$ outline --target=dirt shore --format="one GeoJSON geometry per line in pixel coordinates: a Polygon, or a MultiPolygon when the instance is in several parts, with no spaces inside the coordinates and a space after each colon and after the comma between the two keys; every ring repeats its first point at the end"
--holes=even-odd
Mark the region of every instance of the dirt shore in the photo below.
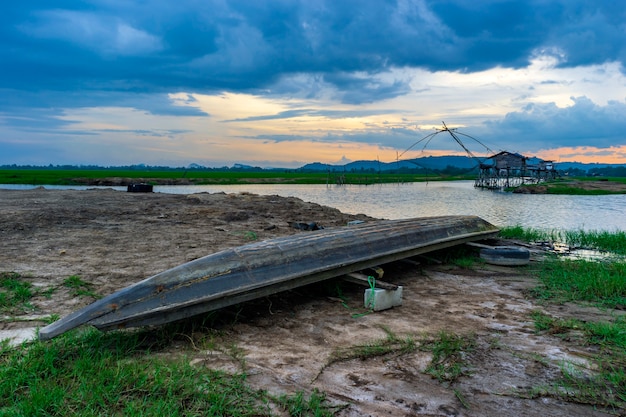
{"type": "MultiPolygon", "coordinates": [[[[573,305],[542,305],[526,295],[536,282],[525,268],[482,266],[469,270],[450,265],[424,262],[420,265],[401,263],[384,266],[386,281],[404,286],[403,306],[362,316],[364,288],[334,281],[252,302],[236,310],[236,316],[228,323],[206,332],[221,349],[186,351],[192,364],[235,372],[246,371],[250,385],[279,394],[318,389],[336,404],[346,404],[338,416],[597,416],[608,415],[589,406],[539,394],[559,377],[564,362],[578,363],[582,369],[590,369],[591,347],[581,347],[553,335],[536,333],[529,313],[538,310],[555,317],[597,320],[606,318],[601,310],[573,305]],[[422,351],[335,362],[329,361],[337,352],[393,335],[418,340],[445,331],[474,338],[476,346],[466,355],[470,373],[450,384],[441,383],[424,372],[432,353],[422,351]],[[323,289],[329,285],[340,286],[342,297],[323,289]],[[234,346],[243,358],[230,355],[234,346]]],[[[32,337],[33,331],[47,315],[65,315],[95,300],[89,296],[74,296],[62,281],[75,274],[92,285],[91,291],[103,296],[164,270],[225,248],[288,234],[308,232],[292,227],[293,222],[314,222],[324,227],[340,227],[352,220],[371,220],[367,215],[351,215],[294,198],[245,194],[138,194],[109,190],[0,190],[0,272],[17,271],[38,289],[54,288],[51,297],[36,297],[32,302],[33,309],[0,319],[0,338],[32,337]]],[[[168,354],[178,354],[175,342],[168,354]]],[[[532,263],[540,255],[532,253],[532,263]]]]}

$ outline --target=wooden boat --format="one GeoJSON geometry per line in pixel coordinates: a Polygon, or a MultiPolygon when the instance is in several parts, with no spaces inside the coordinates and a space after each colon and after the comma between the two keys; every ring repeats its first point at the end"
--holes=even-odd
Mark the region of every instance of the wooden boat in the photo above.
{"type": "Polygon", "coordinates": [[[375,221],[357,225],[303,232],[293,235],[254,243],[221,251],[175,267],[143,280],[99,300],[41,329],[39,335],[42,340],[49,339],[81,325],[90,324],[101,330],[162,324],[335,277],[367,268],[467,242],[485,239],[497,233],[496,227],[476,216],[443,216],[437,217],[375,221]]]}

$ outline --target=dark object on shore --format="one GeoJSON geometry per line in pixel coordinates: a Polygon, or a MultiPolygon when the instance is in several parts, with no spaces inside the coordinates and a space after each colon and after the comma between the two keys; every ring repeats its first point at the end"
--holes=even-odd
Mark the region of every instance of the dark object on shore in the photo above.
{"type": "Polygon", "coordinates": [[[497,246],[499,247],[487,248],[480,249],[480,258],[490,264],[504,266],[521,266],[529,264],[530,254],[529,249],[512,246],[497,246]]]}
{"type": "Polygon", "coordinates": [[[324,228],[315,222],[290,222],[289,225],[294,228],[301,230],[308,231],[320,230],[324,228]]]}
{"type": "Polygon", "coordinates": [[[148,193],[153,192],[153,185],[144,183],[132,183],[127,186],[127,192],[140,193],[148,193]]]}
{"type": "Polygon", "coordinates": [[[500,230],[477,216],[442,216],[437,217],[366,222],[358,225],[325,229],[267,240],[221,251],[162,272],[99,300],[41,329],[39,335],[42,340],[50,339],[80,325],[89,324],[101,330],[112,330],[121,328],[163,324],[254,299],[421,254],[469,242],[493,237],[500,230]]]}

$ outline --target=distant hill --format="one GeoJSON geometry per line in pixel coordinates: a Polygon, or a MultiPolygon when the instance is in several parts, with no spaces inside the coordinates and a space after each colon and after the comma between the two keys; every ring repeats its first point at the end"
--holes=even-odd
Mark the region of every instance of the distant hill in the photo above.
{"type": "Polygon", "coordinates": [[[382,172],[401,169],[417,169],[442,170],[448,167],[453,167],[461,169],[471,169],[478,166],[478,161],[465,156],[429,156],[427,157],[410,159],[391,162],[370,161],[366,160],[352,162],[344,165],[340,165],[324,164],[317,162],[304,165],[299,170],[307,172],[324,171],[344,171],[348,172],[361,171],[367,171],[382,172]]]}
{"type": "MultiPolygon", "coordinates": [[[[342,171],[348,172],[363,171],[383,172],[401,169],[414,169],[443,170],[450,167],[469,170],[478,166],[478,160],[465,156],[430,156],[426,157],[418,158],[407,160],[401,160],[397,162],[383,162],[368,160],[357,161],[342,165],[325,164],[317,162],[304,165],[299,170],[307,172],[329,171],[333,172],[342,171]]],[[[594,169],[615,168],[626,166],[626,164],[613,164],[591,163],[569,162],[555,162],[556,169],[560,171],[581,171],[584,173],[594,169]]],[[[529,157],[529,164],[537,164],[540,159],[535,157],[529,157]]]]}
{"type": "Polygon", "coordinates": [[[591,163],[569,162],[562,162],[560,163],[556,163],[557,169],[562,170],[579,169],[584,171],[588,171],[595,168],[607,168],[612,167],[625,166],[626,164],[609,164],[591,163]]]}
{"type": "MultiPolygon", "coordinates": [[[[318,162],[307,164],[294,170],[305,172],[358,172],[362,171],[369,172],[385,172],[401,170],[421,171],[426,170],[440,171],[454,169],[469,172],[479,166],[479,160],[465,156],[451,155],[447,156],[432,156],[389,162],[382,162],[374,160],[364,160],[351,162],[343,165],[326,164],[318,162]]],[[[1,169],[31,169],[98,170],[105,169],[115,170],[170,171],[202,170],[215,171],[294,171],[292,169],[278,167],[266,168],[239,163],[235,163],[230,167],[208,167],[195,163],[190,163],[187,167],[153,166],[142,164],[103,167],[95,165],[49,165],[45,166],[25,165],[0,165],[1,169]]],[[[621,164],[588,163],[574,162],[555,162],[556,169],[570,175],[585,175],[626,176],[626,162],[621,164]]],[[[528,157],[528,164],[536,164],[541,160],[536,157],[528,157]]]]}

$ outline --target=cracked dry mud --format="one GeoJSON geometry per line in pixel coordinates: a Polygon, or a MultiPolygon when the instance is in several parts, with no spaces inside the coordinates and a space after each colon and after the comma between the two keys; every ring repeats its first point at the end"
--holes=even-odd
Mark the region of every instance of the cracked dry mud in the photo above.
{"type": "MultiPolygon", "coordinates": [[[[184,351],[193,364],[234,372],[246,371],[249,385],[279,394],[319,389],[334,403],[346,405],[337,416],[596,416],[607,415],[589,406],[534,394],[537,388],[551,385],[560,374],[560,366],[567,361],[586,365],[592,351],[551,335],[536,333],[529,313],[538,310],[559,318],[603,319],[601,310],[573,305],[542,305],[524,294],[537,283],[527,270],[510,267],[481,266],[470,270],[444,264],[386,264],[384,280],[403,286],[403,306],[362,316],[353,314],[363,312],[363,287],[342,283],[342,299],[322,288],[338,284],[333,281],[258,300],[231,310],[236,317],[207,331],[217,349],[184,351]],[[401,352],[370,358],[330,362],[336,351],[387,338],[389,332],[401,338],[423,339],[443,331],[474,337],[477,343],[465,358],[472,372],[449,385],[441,383],[424,372],[432,357],[428,351],[401,352]],[[239,355],[229,354],[235,346],[239,355]]],[[[240,194],[136,194],[110,190],[65,191],[40,189],[28,190],[0,190],[0,271],[16,271],[38,288],[57,288],[50,298],[36,297],[32,302],[34,310],[0,320],[0,337],[30,337],[42,318],[53,314],[61,317],[93,301],[91,297],[74,297],[61,283],[73,274],[94,285],[91,290],[103,296],[164,270],[224,248],[293,233],[307,233],[289,226],[290,222],[316,222],[325,227],[343,226],[352,219],[369,220],[365,215],[351,215],[294,198],[240,194]]],[[[177,341],[161,354],[181,354],[177,341]]]]}

